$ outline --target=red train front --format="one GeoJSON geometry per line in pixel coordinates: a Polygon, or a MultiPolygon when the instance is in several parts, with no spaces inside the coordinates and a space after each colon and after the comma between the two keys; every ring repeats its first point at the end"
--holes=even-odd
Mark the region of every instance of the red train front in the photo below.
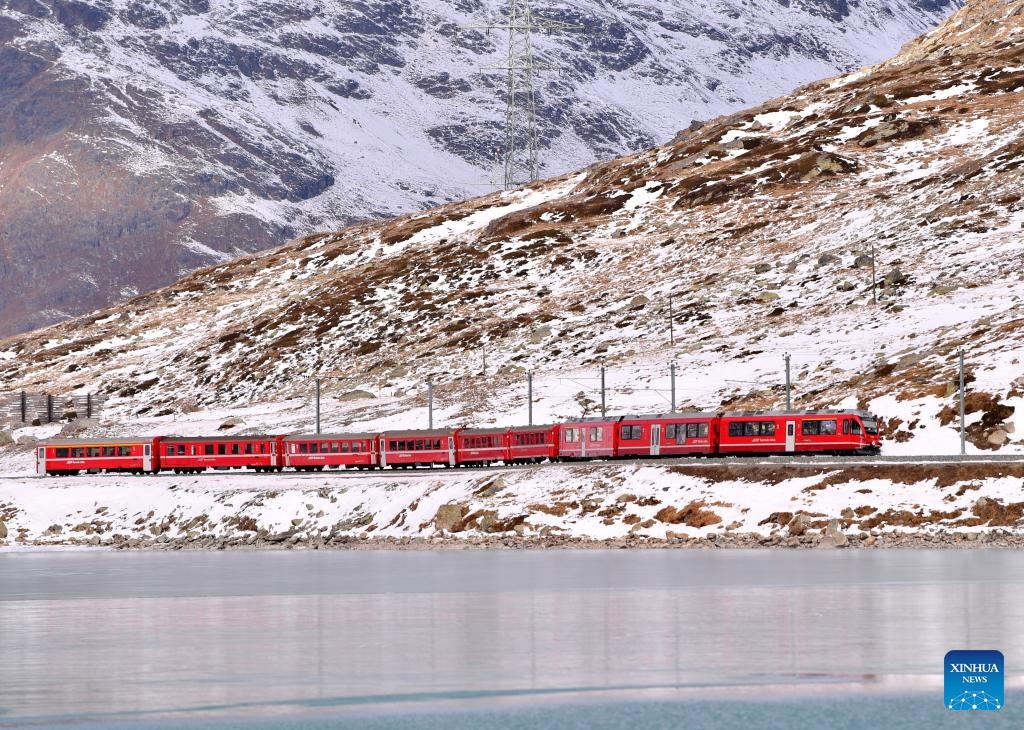
{"type": "Polygon", "coordinates": [[[854,453],[865,454],[878,453],[880,446],[876,417],[865,411],[850,410],[846,411],[731,412],[721,416],[718,454],[776,454],[817,452],[822,453],[854,453]]]}

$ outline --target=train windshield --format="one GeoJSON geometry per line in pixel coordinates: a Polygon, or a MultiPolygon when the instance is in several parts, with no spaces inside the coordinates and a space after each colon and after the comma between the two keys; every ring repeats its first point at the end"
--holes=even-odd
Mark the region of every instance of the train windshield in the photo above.
{"type": "Polygon", "coordinates": [[[862,419],[865,431],[868,434],[874,435],[878,433],[877,421],[873,418],[864,417],[862,419]]]}

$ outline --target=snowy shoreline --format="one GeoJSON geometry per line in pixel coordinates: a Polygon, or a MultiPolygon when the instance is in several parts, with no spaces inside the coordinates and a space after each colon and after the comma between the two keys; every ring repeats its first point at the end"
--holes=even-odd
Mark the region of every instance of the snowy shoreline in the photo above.
{"type": "Polygon", "coordinates": [[[41,479],[30,476],[0,479],[0,545],[24,547],[66,545],[136,548],[198,548],[359,547],[407,549],[464,547],[529,548],[592,547],[768,547],[995,546],[1024,544],[1024,501],[1020,501],[1024,463],[801,465],[682,465],[583,463],[508,470],[497,469],[373,475],[345,473],[260,475],[244,474],[149,478],[116,475],[41,479]]]}

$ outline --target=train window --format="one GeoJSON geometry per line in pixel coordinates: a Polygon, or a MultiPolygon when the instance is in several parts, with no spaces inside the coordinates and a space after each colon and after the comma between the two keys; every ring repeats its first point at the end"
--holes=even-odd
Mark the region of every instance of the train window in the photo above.
{"type": "Polygon", "coordinates": [[[130,446],[122,446],[118,448],[118,452],[119,456],[131,456],[132,450],[130,446]]]}
{"type": "Polygon", "coordinates": [[[801,430],[802,435],[819,435],[820,432],[819,427],[820,421],[806,420],[802,422],[801,430]]]}
{"type": "Polygon", "coordinates": [[[180,456],[184,456],[186,453],[186,448],[184,444],[179,444],[177,447],[177,454],[180,456]]]}
{"type": "Polygon", "coordinates": [[[775,422],[759,422],[756,424],[758,434],[762,436],[775,436],[775,422]]]}
{"type": "MultiPolygon", "coordinates": [[[[350,442],[344,441],[340,443],[340,453],[349,453],[350,449],[350,442]]],[[[351,444],[354,448],[355,443],[351,444]]]]}
{"type": "Polygon", "coordinates": [[[704,438],[708,437],[709,429],[708,423],[699,423],[698,437],[704,438]]]}
{"type": "Polygon", "coordinates": [[[758,435],[758,431],[757,426],[754,422],[744,422],[743,427],[743,435],[748,437],[758,435]]]}
{"type": "Polygon", "coordinates": [[[362,442],[358,441],[352,441],[351,444],[351,450],[353,453],[362,452],[362,442]]]}
{"type": "Polygon", "coordinates": [[[852,434],[861,435],[862,431],[861,426],[859,421],[855,420],[850,420],[851,431],[852,434]]]}
{"type": "Polygon", "coordinates": [[[574,428],[566,428],[564,431],[564,441],[568,443],[573,443],[577,442],[578,438],[578,429],[574,428]]]}
{"type": "Polygon", "coordinates": [[[217,455],[227,455],[227,445],[222,443],[223,444],[217,444],[217,455]]]}
{"type": "Polygon", "coordinates": [[[246,443],[245,445],[244,452],[245,454],[250,455],[254,453],[253,443],[246,443]]]}
{"type": "Polygon", "coordinates": [[[167,445],[166,450],[166,455],[169,456],[174,456],[174,445],[167,445]]]}
{"type": "Polygon", "coordinates": [[[240,444],[236,443],[232,443],[234,444],[231,444],[231,454],[234,455],[239,455],[241,450],[240,449],[240,444]]]}
{"type": "Polygon", "coordinates": [[[330,446],[329,442],[321,442],[320,447],[321,454],[322,453],[329,453],[330,451],[330,446]]]}
{"type": "Polygon", "coordinates": [[[87,447],[87,455],[90,457],[97,457],[101,455],[99,447],[87,447]]]}
{"type": "MultiPolygon", "coordinates": [[[[675,438],[676,434],[677,424],[667,424],[664,428],[666,438],[671,439],[675,438]]],[[[681,429],[685,428],[684,424],[679,424],[679,428],[681,429]]]]}
{"type": "Polygon", "coordinates": [[[71,456],[74,458],[80,458],[85,456],[85,449],[80,447],[75,447],[71,449],[71,456]]]}
{"type": "Polygon", "coordinates": [[[843,426],[842,430],[843,434],[849,434],[850,432],[850,421],[844,419],[843,422],[843,426]]]}
{"type": "Polygon", "coordinates": [[[699,438],[699,428],[701,424],[695,423],[686,424],[686,438],[699,438]]]}
{"type": "Polygon", "coordinates": [[[603,437],[603,427],[590,427],[590,441],[593,442],[601,441],[603,437]]]}
{"type": "Polygon", "coordinates": [[[69,448],[55,448],[55,456],[58,458],[67,458],[69,455],[69,448]]]}
{"type": "Polygon", "coordinates": [[[397,441],[393,440],[391,440],[387,442],[387,449],[391,451],[396,451],[397,449],[397,441]]]}
{"type": "Polygon", "coordinates": [[[837,422],[834,418],[829,420],[824,420],[820,422],[820,435],[835,435],[837,432],[837,422]]]}
{"type": "Polygon", "coordinates": [[[298,444],[300,454],[305,454],[309,453],[309,448],[307,443],[303,442],[298,444]]]}
{"type": "Polygon", "coordinates": [[[265,442],[260,442],[259,447],[259,452],[260,454],[264,454],[266,453],[267,445],[265,442]]]}
{"type": "Polygon", "coordinates": [[[111,457],[116,456],[116,448],[112,446],[103,446],[102,449],[102,455],[105,457],[111,457]]]}
{"type": "Polygon", "coordinates": [[[742,422],[730,422],[728,425],[728,436],[733,437],[742,436],[742,422]]]}

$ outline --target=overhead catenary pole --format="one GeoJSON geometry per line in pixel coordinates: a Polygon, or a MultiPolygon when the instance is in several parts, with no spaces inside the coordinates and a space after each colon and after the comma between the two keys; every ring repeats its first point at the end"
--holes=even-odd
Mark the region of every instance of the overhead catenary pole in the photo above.
{"type": "Polygon", "coordinates": [[[785,366],[786,404],[786,410],[788,411],[792,410],[791,389],[790,366],[790,353],[784,354],[785,366]]]}
{"type": "Polygon", "coordinates": [[[482,344],[481,348],[482,352],[482,375],[486,376],[487,372],[486,344],[482,344]]]}
{"type": "Polygon", "coordinates": [[[676,408],[676,365],[673,361],[670,365],[670,390],[671,394],[670,399],[670,412],[675,414],[676,408]]]}
{"type": "Polygon", "coordinates": [[[532,371],[527,371],[527,394],[528,416],[528,425],[533,426],[533,411],[532,407],[533,401],[533,375],[532,371]]]}
{"type": "Polygon", "coordinates": [[[434,388],[432,380],[427,380],[427,392],[428,414],[428,429],[433,429],[433,392],[434,388]]]}
{"type": "Polygon", "coordinates": [[[321,391],[321,379],[316,377],[315,382],[316,417],[316,433],[318,436],[321,432],[321,409],[320,405],[321,391]]]}
{"type": "Polygon", "coordinates": [[[602,418],[606,416],[606,399],[605,376],[605,367],[601,365],[600,372],[601,394],[601,412],[602,418]]]}
{"type": "Polygon", "coordinates": [[[673,304],[673,294],[669,293],[668,297],[669,303],[669,316],[670,338],[670,346],[674,348],[674,327],[673,304]]]}
{"type": "Polygon", "coordinates": [[[871,268],[872,290],[872,296],[873,304],[877,304],[877,282],[876,273],[875,250],[875,244],[873,236],[871,239],[871,268]]]}
{"type": "Polygon", "coordinates": [[[961,455],[965,455],[966,442],[965,429],[965,387],[964,364],[964,351],[961,347],[958,351],[959,359],[959,413],[960,435],[960,451],[961,455]]]}

